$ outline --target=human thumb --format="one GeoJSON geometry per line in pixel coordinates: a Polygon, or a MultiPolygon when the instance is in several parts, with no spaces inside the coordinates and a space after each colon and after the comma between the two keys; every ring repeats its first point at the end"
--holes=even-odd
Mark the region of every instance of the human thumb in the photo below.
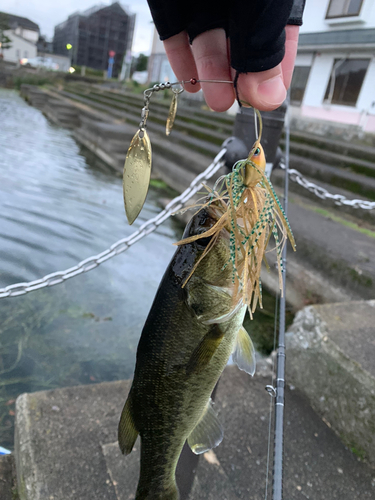
{"type": "Polygon", "coordinates": [[[263,72],[240,74],[237,83],[238,92],[240,99],[263,111],[269,111],[277,108],[282,104],[286,97],[287,92],[284,83],[280,64],[279,66],[263,72]]]}

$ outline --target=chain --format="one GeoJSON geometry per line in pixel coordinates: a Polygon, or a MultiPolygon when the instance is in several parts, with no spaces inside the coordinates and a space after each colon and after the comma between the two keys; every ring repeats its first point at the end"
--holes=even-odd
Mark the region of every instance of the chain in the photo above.
{"type": "MultiPolygon", "coordinates": [[[[118,241],[112,245],[108,249],[97,255],[88,258],[78,263],[77,265],[63,271],[52,273],[40,279],[31,282],[14,284],[0,289],[0,299],[22,295],[35,290],[56,285],[78,275],[89,271],[97,267],[104,262],[116,256],[125,251],[135,243],[152,232],[175,212],[181,208],[200,189],[203,182],[211,178],[224,164],[223,158],[226,152],[224,147],[205,171],[195,178],[187,189],[179,196],[173,199],[166,207],[166,208],[155,217],[147,221],[136,231],[129,236],[118,241]]],[[[339,194],[331,194],[324,188],[309,181],[298,171],[290,168],[289,173],[291,180],[313,193],[320,198],[333,200],[338,205],[343,205],[370,210],[375,208],[375,202],[356,199],[350,200],[344,196],[339,194]]],[[[280,168],[285,169],[285,167],[282,163],[280,168]]]]}
{"type": "MultiPolygon", "coordinates": [[[[341,205],[350,206],[353,208],[360,208],[370,210],[375,209],[375,202],[365,201],[367,200],[353,199],[351,200],[342,195],[338,194],[332,194],[324,188],[313,183],[307,180],[298,170],[294,169],[289,169],[289,175],[292,181],[297,183],[304,188],[313,193],[317,196],[322,199],[328,199],[334,201],[336,205],[341,205]]],[[[281,169],[285,169],[285,164],[280,164],[281,169]]]]}
{"type": "Polygon", "coordinates": [[[125,251],[135,243],[152,232],[175,212],[181,208],[201,187],[203,182],[211,178],[224,164],[223,158],[226,152],[226,148],[223,148],[204,172],[197,176],[186,190],[179,196],[175,198],[155,217],[147,221],[136,231],[129,236],[118,241],[109,248],[98,255],[90,257],[82,261],[75,266],[65,270],[52,273],[40,279],[26,283],[17,283],[0,289],[0,298],[13,297],[23,295],[29,292],[43,288],[53,286],[61,283],[80,274],[87,272],[97,267],[104,262],[116,256],[125,251]]]}

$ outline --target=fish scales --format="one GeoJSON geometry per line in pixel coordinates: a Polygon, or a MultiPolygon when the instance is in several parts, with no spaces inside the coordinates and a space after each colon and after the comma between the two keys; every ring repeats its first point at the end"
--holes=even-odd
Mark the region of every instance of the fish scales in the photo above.
{"type": "MultiPolygon", "coordinates": [[[[184,444],[207,410],[212,392],[235,346],[237,334],[242,325],[246,308],[240,307],[224,321],[218,323],[209,321],[227,314],[235,308],[229,291],[232,281],[232,274],[229,266],[222,270],[229,258],[229,233],[225,228],[207,257],[201,261],[186,285],[182,286],[211,238],[203,238],[178,248],[162,280],[143,330],[137,352],[137,359],[133,383],[119,424],[119,443],[123,451],[130,452],[138,433],[141,437],[141,468],[136,500],[175,500],[179,498],[175,477],[176,466],[184,444]],[[131,436],[127,431],[132,425],[134,430],[131,436]]],[[[184,238],[204,232],[216,223],[215,211],[210,207],[200,211],[186,227],[184,238]]],[[[212,420],[208,409],[208,434],[212,434],[211,445],[219,444],[220,424],[212,420]]],[[[205,443],[197,443],[197,449],[211,448],[205,443]]]]}

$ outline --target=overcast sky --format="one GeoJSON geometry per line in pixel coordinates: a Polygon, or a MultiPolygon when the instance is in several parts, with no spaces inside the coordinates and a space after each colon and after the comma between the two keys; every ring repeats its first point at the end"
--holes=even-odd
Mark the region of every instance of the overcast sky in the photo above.
{"type": "MultiPolygon", "coordinates": [[[[109,0],[51,0],[0,0],[0,10],[8,13],[26,17],[39,25],[41,33],[52,39],[54,32],[54,26],[65,20],[69,15],[78,10],[82,11],[101,3],[109,5],[113,2],[109,0]]],[[[151,45],[153,30],[152,20],[146,0],[126,0],[120,4],[128,7],[131,12],[136,14],[136,18],[135,31],[133,41],[133,52],[137,54],[141,52],[148,54],[151,49],[151,45]]]]}

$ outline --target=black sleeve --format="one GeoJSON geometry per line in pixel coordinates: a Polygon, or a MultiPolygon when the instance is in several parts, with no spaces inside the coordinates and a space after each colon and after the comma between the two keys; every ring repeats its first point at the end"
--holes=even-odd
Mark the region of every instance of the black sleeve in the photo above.
{"type": "Polygon", "coordinates": [[[286,24],[301,25],[305,0],[259,0],[192,0],[188,3],[177,0],[148,0],[152,15],[161,40],[165,40],[185,30],[187,31],[191,42],[198,35],[208,30],[216,28],[224,28],[230,39],[231,55],[231,66],[240,73],[263,71],[275,67],[284,58],[285,28],[286,24]]]}
{"type": "Polygon", "coordinates": [[[287,24],[300,26],[302,25],[302,21],[305,4],[305,0],[294,0],[291,12],[287,24]]]}

